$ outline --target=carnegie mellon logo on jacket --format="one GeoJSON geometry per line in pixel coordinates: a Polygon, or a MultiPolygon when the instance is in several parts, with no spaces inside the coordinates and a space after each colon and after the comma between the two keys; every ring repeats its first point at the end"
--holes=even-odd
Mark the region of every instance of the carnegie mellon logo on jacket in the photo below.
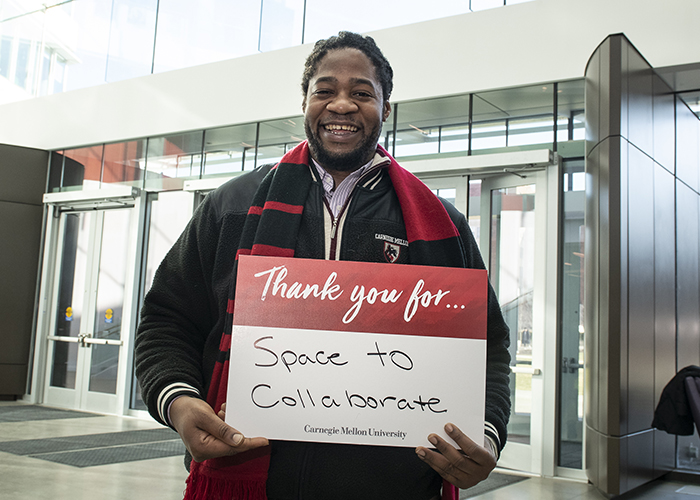
{"type": "Polygon", "coordinates": [[[390,263],[394,263],[398,261],[402,254],[408,247],[408,241],[406,240],[383,234],[375,233],[375,239],[379,242],[383,242],[383,254],[386,261],[390,263]]]}

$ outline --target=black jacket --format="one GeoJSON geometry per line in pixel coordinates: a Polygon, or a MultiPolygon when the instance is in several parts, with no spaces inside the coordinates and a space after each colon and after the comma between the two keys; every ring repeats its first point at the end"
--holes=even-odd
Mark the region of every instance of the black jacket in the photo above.
{"type": "MultiPolygon", "coordinates": [[[[196,211],[192,220],[162,263],[144,303],[136,344],[136,371],[145,401],[153,417],[168,426],[167,407],[174,397],[183,394],[206,395],[223,330],[231,275],[242,228],[255,191],[269,169],[268,165],[234,179],[208,195],[196,211]]],[[[351,498],[429,498],[440,492],[441,478],[416,456],[413,449],[309,443],[273,442],[267,490],[270,498],[341,498],[344,492],[351,498]]],[[[375,172],[368,181],[365,175],[353,192],[340,233],[340,260],[385,262],[385,237],[405,242],[406,233],[399,203],[388,175],[375,172]]],[[[490,288],[487,341],[486,431],[502,448],[506,439],[506,426],[510,412],[508,332],[494,293],[490,288]]],[[[323,188],[320,182],[314,182],[305,204],[295,257],[324,259],[325,242],[323,188]]],[[[485,268],[464,216],[448,203],[443,202],[462,237],[467,267],[485,268]]],[[[408,263],[408,246],[401,247],[395,263],[408,263]]]]}

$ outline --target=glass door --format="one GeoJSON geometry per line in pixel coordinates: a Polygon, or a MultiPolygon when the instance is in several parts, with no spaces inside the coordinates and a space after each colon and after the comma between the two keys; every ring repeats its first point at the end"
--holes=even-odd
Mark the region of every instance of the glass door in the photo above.
{"type": "MultiPolygon", "coordinates": [[[[498,462],[499,467],[549,476],[562,475],[579,478],[575,472],[567,472],[561,466],[562,451],[559,442],[562,438],[556,431],[569,426],[570,414],[559,409],[578,396],[579,390],[569,399],[561,395],[557,398],[562,368],[558,361],[562,352],[558,337],[560,313],[560,242],[562,238],[560,217],[561,181],[559,163],[555,162],[539,169],[530,168],[504,174],[504,167],[494,166],[491,170],[468,176],[447,176],[436,178],[421,178],[435,193],[453,202],[458,209],[467,215],[469,225],[477,241],[511,334],[511,373],[510,378],[512,409],[508,430],[508,441],[498,462]]],[[[567,372],[581,363],[577,354],[571,354],[567,372]]],[[[567,464],[576,457],[576,449],[572,449],[567,464]]],[[[577,416],[578,408],[569,413],[577,416]]]]}
{"type": "Polygon", "coordinates": [[[479,239],[481,252],[489,270],[490,281],[498,297],[504,317],[510,329],[511,341],[511,415],[508,427],[508,440],[498,466],[542,474],[544,388],[543,373],[546,340],[545,305],[546,271],[547,267],[546,204],[547,179],[546,170],[521,175],[509,174],[482,179],[479,199],[480,209],[479,239]]]}
{"type": "MultiPolygon", "coordinates": [[[[156,272],[162,260],[178,238],[191,218],[195,204],[195,192],[185,191],[170,191],[157,193],[148,193],[147,197],[146,222],[147,229],[144,233],[146,238],[143,242],[144,252],[142,267],[142,279],[138,294],[139,302],[139,310],[146,293],[150,290],[156,272]]],[[[147,407],[142,398],[139,384],[134,373],[131,373],[131,393],[129,407],[133,414],[140,411],[147,412],[147,407]]],[[[203,198],[204,194],[200,193],[198,197],[203,198]]]]}
{"type": "Polygon", "coordinates": [[[133,208],[71,212],[60,212],[58,224],[58,239],[51,306],[44,399],[45,404],[108,413],[119,413],[119,395],[123,390],[122,364],[124,340],[128,335],[123,323],[128,323],[130,298],[128,291],[132,288],[133,274],[127,271],[133,268],[133,208]]]}

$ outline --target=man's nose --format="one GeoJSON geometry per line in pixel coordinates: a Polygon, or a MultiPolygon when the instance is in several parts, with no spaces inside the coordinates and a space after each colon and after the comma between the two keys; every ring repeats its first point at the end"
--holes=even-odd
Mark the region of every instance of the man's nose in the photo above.
{"type": "Polygon", "coordinates": [[[358,110],[358,106],[352,99],[350,95],[343,93],[338,93],[327,105],[327,109],[332,112],[339,114],[346,114],[354,112],[358,110]]]}

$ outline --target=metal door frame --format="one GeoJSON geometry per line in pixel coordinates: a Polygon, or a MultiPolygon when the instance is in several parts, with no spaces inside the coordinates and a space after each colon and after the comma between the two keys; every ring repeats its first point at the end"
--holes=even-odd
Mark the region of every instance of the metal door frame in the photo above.
{"type": "MultiPolygon", "coordinates": [[[[130,186],[113,186],[102,190],[88,191],[78,191],[44,194],[44,200],[48,214],[45,227],[46,243],[42,260],[42,276],[40,284],[38,315],[36,324],[34,360],[34,374],[29,401],[35,403],[45,403],[46,392],[50,387],[50,368],[48,364],[52,355],[51,337],[57,316],[57,273],[62,250],[60,215],[65,212],[100,211],[118,208],[127,208],[131,209],[128,235],[129,243],[126,264],[125,293],[123,307],[120,340],[83,339],[84,344],[121,344],[118,365],[116,394],[91,393],[86,410],[119,415],[127,414],[131,371],[133,360],[133,343],[137,317],[138,293],[140,278],[140,266],[144,228],[145,192],[130,186]]],[[[95,267],[99,268],[99,257],[92,256],[90,261],[95,267]]],[[[75,392],[79,390],[76,380],[75,392]]],[[[75,404],[66,406],[76,408],[75,404]]]]}

